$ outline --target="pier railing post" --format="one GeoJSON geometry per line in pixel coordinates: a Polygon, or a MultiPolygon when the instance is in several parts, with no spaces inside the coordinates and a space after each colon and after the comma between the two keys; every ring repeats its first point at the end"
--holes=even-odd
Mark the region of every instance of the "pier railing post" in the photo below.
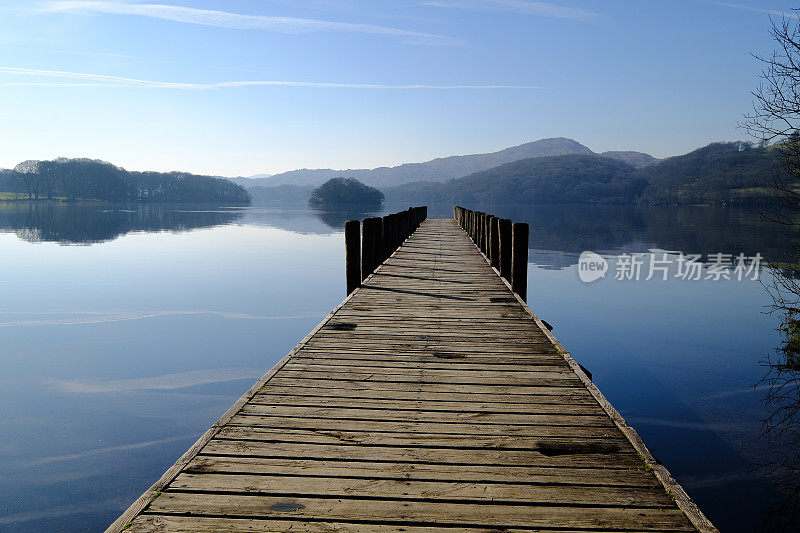
{"type": "Polygon", "coordinates": [[[363,220],[362,235],[361,266],[361,279],[364,280],[373,272],[377,264],[376,247],[376,223],[378,219],[374,218],[367,218],[363,220]]]}
{"type": "Polygon", "coordinates": [[[511,282],[512,290],[520,296],[523,301],[527,301],[527,275],[528,253],[529,227],[527,223],[514,223],[512,230],[512,263],[511,282]]]}
{"type": "Polygon", "coordinates": [[[490,256],[490,230],[491,228],[490,223],[492,215],[488,214],[484,214],[484,229],[483,250],[484,254],[488,259],[490,256]]]}
{"type": "Polygon", "coordinates": [[[499,243],[500,271],[501,275],[506,281],[511,282],[512,243],[512,222],[508,219],[501,219],[499,222],[499,243]]]}
{"type": "Polygon", "coordinates": [[[489,257],[491,266],[499,270],[500,265],[499,256],[499,218],[492,216],[489,223],[489,257]]]}
{"type": "Polygon", "coordinates": [[[351,294],[361,283],[361,260],[360,256],[361,248],[360,222],[357,220],[350,220],[345,223],[346,273],[347,295],[351,294]]]}
{"type": "Polygon", "coordinates": [[[484,223],[485,213],[479,211],[477,222],[477,237],[476,244],[481,252],[483,247],[483,237],[484,239],[483,233],[485,225],[484,223]]]}

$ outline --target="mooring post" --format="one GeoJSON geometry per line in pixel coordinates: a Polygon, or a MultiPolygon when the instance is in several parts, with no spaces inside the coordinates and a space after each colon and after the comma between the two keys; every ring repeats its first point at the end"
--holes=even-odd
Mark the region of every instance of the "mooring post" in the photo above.
{"type": "Polygon", "coordinates": [[[483,236],[484,222],[484,218],[485,214],[483,212],[479,212],[477,222],[477,237],[476,244],[478,247],[478,249],[482,251],[483,236]]]}
{"type": "Polygon", "coordinates": [[[375,247],[376,239],[376,218],[367,218],[363,220],[362,235],[361,264],[361,279],[364,280],[374,271],[376,264],[376,251],[375,247]]]}
{"type": "Polygon", "coordinates": [[[386,260],[391,254],[390,247],[391,249],[391,221],[390,219],[391,215],[387,215],[382,217],[383,223],[383,234],[382,239],[383,243],[382,262],[386,260]]]}
{"type": "Polygon", "coordinates": [[[385,261],[384,252],[384,246],[383,242],[384,236],[384,217],[375,217],[375,225],[374,264],[374,268],[376,268],[385,261]]]}
{"type": "Polygon", "coordinates": [[[390,245],[387,256],[389,256],[396,250],[398,243],[398,227],[397,214],[389,214],[390,232],[390,245]]]}
{"type": "Polygon", "coordinates": [[[484,255],[488,258],[490,258],[491,220],[494,216],[488,213],[485,217],[484,242],[483,244],[484,250],[484,255]]]}
{"type": "Polygon", "coordinates": [[[481,229],[480,227],[481,232],[480,249],[482,253],[486,254],[486,244],[488,241],[488,235],[487,231],[488,225],[488,219],[489,215],[485,213],[482,213],[481,220],[481,229]]]}
{"type": "Polygon", "coordinates": [[[511,280],[512,290],[521,297],[523,301],[527,301],[527,275],[528,253],[529,227],[527,223],[514,223],[512,230],[512,239],[513,243],[512,248],[512,267],[511,280]]]}
{"type": "Polygon", "coordinates": [[[489,224],[489,257],[491,266],[499,270],[500,263],[499,258],[499,217],[491,216],[489,224]]]}
{"type": "Polygon", "coordinates": [[[510,219],[501,219],[499,222],[499,243],[500,271],[501,275],[507,282],[511,283],[512,242],[512,224],[510,219]]]}
{"type": "Polygon", "coordinates": [[[361,249],[360,222],[356,220],[345,221],[346,271],[347,295],[351,294],[354,290],[360,286],[361,280],[361,264],[360,253],[361,249]]]}

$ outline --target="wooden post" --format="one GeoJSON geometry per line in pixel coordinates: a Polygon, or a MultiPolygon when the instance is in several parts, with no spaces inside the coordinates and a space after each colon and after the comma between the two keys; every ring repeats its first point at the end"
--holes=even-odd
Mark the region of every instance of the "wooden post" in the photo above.
{"type": "Polygon", "coordinates": [[[483,246],[484,250],[484,255],[488,258],[490,258],[490,242],[491,232],[490,234],[491,226],[491,220],[493,217],[493,215],[487,214],[485,217],[484,240],[483,246]]]}
{"type": "Polygon", "coordinates": [[[512,222],[508,219],[501,219],[499,222],[499,245],[500,267],[501,276],[510,283],[511,279],[512,244],[512,222]]]}
{"type": "Polygon", "coordinates": [[[488,240],[487,230],[488,224],[487,220],[489,215],[482,212],[480,222],[480,244],[479,248],[482,253],[486,254],[486,244],[488,240]]]}
{"type": "Polygon", "coordinates": [[[375,217],[375,233],[374,256],[374,270],[383,263],[386,258],[384,255],[384,217],[375,217]]]}
{"type": "Polygon", "coordinates": [[[482,250],[483,230],[484,225],[483,220],[484,213],[480,212],[479,211],[477,219],[477,223],[476,234],[477,232],[476,244],[479,250],[482,250]]]}
{"type": "Polygon", "coordinates": [[[351,294],[354,290],[360,286],[361,280],[361,266],[360,253],[361,249],[360,228],[360,223],[357,219],[345,222],[346,271],[347,295],[351,294]]]}
{"type": "Polygon", "coordinates": [[[499,218],[494,216],[490,217],[489,257],[491,266],[499,270],[500,265],[499,254],[499,218]]]}
{"type": "Polygon", "coordinates": [[[514,223],[512,231],[513,250],[512,255],[512,267],[511,280],[512,290],[521,297],[523,301],[527,301],[527,275],[528,253],[529,227],[527,223],[514,223]]]}
{"type": "Polygon", "coordinates": [[[383,217],[383,262],[391,255],[392,251],[391,247],[392,245],[391,222],[391,215],[387,215],[383,217]]]}
{"type": "Polygon", "coordinates": [[[376,241],[376,223],[377,219],[373,218],[367,218],[363,220],[362,235],[361,264],[361,279],[364,280],[373,272],[377,262],[375,245],[376,241]]]}

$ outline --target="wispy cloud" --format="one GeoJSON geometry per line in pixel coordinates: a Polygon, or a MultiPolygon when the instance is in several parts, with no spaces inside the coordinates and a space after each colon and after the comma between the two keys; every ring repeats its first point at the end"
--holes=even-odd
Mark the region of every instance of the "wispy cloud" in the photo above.
{"type": "Polygon", "coordinates": [[[42,11],[50,13],[62,12],[111,14],[118,15],[133,15],[190,24],[232,29],[257,30],[288,34],[306,33],[326,31],[333,32],[346,32],[395,36],[431,44],[460,44],[461,40],[444,36],[384,26],[303,18],[241,14],[222,11],[191,8],[182,6],[155,4],[139,4],[119,2],[62,0],[43,2],[42,11]]]}
{"type": "Polygon", "coordinates": [[[566,7],[546,2],[536,2],[524,0],[432,0],[423,3],[427,5],[442,8],[476,10],[498,10],[531,15],[567,19],[583,22],[589,22],[599,17],[598,13],[579,8],[566,7]]]}
{"type": "Polygon", "coordinates": [[[228,319],[243,320],[287,320],[319,317],[325,313],[311,313],[295,315],[255,315],[243,313],[206,310],[196,311],[171,310],[173,311],[155,311],[135,313],[125,312],[104,312],[80,311],[65,313],[0,313],[0,328],[7,327],[38,326],[79,325],[98,324],[174,316],[213,315],[228,319]],[[8,314],[36,315],[36,318],[30,318],[6,320],[1,319],[8,314]]]}
{"type": "Polygon", "coordinates": [[[266,80],[238,81],[228,81],[209,83],[166,82],[97,74],[0,66],[0,74],[14,75],[28,77],[71,79],[80,80],[75,82],[48,82],[39,80],[31,81],[16,81],[0,82],[0,86],[50,86],[63,87],[67,86],[84,87],[88,86],[107,87],[137,87],[167,89],[202,90],[263,86],[270,87],[292,87],[350,89],[440,90],[465,90],[469,89],[480,90],[503,89],[542,89],[538,86],[516,85],[451,85],[340,83],[300,81],[266,80]]]}
{"type": "Polygon", "coordinates": [[[117,452],[131,451],[178,441],[184,441],[192,438],[196,435],[187,434],[185,435],[162,439],[109,447],[93,449],[77,453],[58,456],[47,457],[29,462],[26,466],[41,466],[57,462],[78,460],[105,454],[117,452]]]}
{"type": "Polygon", "coordinates": [[[791,18],[800,18],[800,15],[795,11],[786,11],[771,9],[755,7],[740,4],[725,2],[712,2],[719,6],[761,13],[776,16],[791,18]]]}

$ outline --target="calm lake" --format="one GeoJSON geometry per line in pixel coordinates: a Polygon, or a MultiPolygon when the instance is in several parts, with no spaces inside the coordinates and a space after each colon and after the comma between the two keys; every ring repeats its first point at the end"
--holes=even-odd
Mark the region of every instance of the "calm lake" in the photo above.
{"type": "MultiPolygon", "coordinates": [[[[211,208],[199,206],[39,206],[0,204],[0,531],[101,531],[168,468],[230,405],[300,340],[345,296],[343,222],[372,213],[315,212],[306,208],[211,208]]],[[[727,253],[781,259],[789,238],[779,227],[761,221],[757,211],[720,208],[650,208],[569,206],[466,206],[531,223],[528,302],[536,313],[554,326],[554,334],[591,373],[598,386],[721,531],[753,531],[779,500],[757,467],[775,453],[759,435],[769,409],[761,402],[766,390],[753,388],[767,371],[762,363],[779,345],[779,316],[767,314],[771,300],[761,282],[753,280],[688,280],[677,277],[677,255],[727,253]],[[652,249],[671,251],[668,278],[629,280],[614,279],[620,253],[648,253],[652,249]],[[582,251],[594,251],[610,262],[606,277],[589,284],[579,280],[578,259],[582,251]]],[[[451,206],[430,206],[429,217],[452,217],[451,206]]],[[[408,206],[387,206],[391,212],[408,206]]]]}

